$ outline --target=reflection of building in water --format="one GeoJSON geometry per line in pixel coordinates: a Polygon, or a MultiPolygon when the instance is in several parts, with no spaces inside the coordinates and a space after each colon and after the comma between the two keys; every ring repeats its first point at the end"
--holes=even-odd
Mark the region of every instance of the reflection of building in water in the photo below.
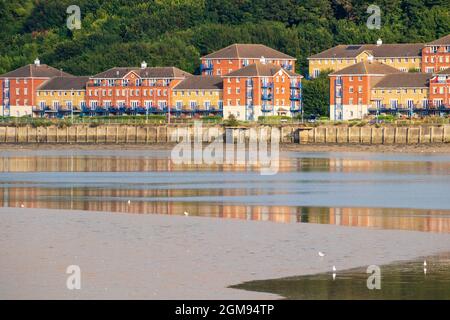
{"type": "Polygon", "coordinates": [[[406,209],[376,208],[329,208],[330,216],[329,222],[332,224],[347,226],[372,227],[373,228],[394,229],[413,230],[436,232],[450,232],[450,212],[445,210],[428,210],[406,209]]]}
{"type": "MultiPolygon", "coordinates": [[[[54,157],[48,156],[42,157],[0,157],[0,172],[148,172],[155,171],[159,172],[176,171],[210,171],[214,172],[221,171],[246,171],[249,169],[256,171],[260,170],[260,165],[249,165],[236,163],[232,164],[184,164],[176,165],[167,157],[153,158],[155,157],[140,157],[107,156],[103,157],[93,156],[54,157]]],[[[282,157],[279,160],[279,172],[297,171],[303,167],[302,161],[299,160],[282,157]]]]}
{"type": "Polygon", "coordinates": [[[439,232],[450,232],[450,212],[437,210],[382,209],[378,208],[334,208],[244,205],[219,203],[203,201],[196,202],[170,201],[171,198],[195,197],[217,195],[226,196],[242,194],[243,190],[173,190],[140,190],[118,189],[76,188],[43,188],[14,187],[10,188],[0,188],[0,207],[21,207],[22,203],[27,208],[39,208],[62,209],[147,214],[158,214],[181,215],[186,211],[192,216],[215,217],[220,218],[250,220],[267,221],[283,223],[292,223],[301,222],[390,229],[397,229],[439,232]]]}

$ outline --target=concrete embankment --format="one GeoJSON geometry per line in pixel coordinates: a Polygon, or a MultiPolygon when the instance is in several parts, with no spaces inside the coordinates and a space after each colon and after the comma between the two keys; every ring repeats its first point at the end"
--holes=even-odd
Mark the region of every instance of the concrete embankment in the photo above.
{"type": "Polygon", "coordinates": [[[450,125],[418,126],[403,127],[387,126],[383,127],[367,126],[360,127],[354,126],[326,126],[310,127],[285,125],[281,126],[269,126],[225,128],[221,126],[206,126],[199,129],[192,126],[149,126],[103,125],[95,126],[79,125],[62,127],[54,126],[41,127],[25,126],[20,127],[8,126],[0,127],[0,143],[24,144],[30,143],[111,144],[145,144],[179,142],[183,140],[188,134],[193,142],[196,130],[201,133],[202,141],[211,142],[218,136],[222,136],[228,141],[242,141],[250,139],[252,133],[256,137],[265,136],[270,142],[270,137],[277,137],[281,143],[318,144],[406,144],[444,143],[450,142],[450,125]]]}

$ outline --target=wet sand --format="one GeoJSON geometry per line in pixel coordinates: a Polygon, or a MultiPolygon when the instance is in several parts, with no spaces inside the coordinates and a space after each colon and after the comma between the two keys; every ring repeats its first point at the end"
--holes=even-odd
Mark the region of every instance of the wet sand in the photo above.
{"type": "MultiPolygon", "coordinates": [[[[450,143],[434,143],[412,144],[371,145],[359,144],[299,144],[294,143],[290,144],[281,144],[281,151],[316,152],[364,152],[387,153],[437,153],[446,154],[450,153],[450,143]]],[[[124,150],[171,150],[176,144],[169,143],[151,144],[142,145],[136,144],[47,144],[0,144],[0,151],[16,151],[21,150],[25,151],[48,150],[115,150],[119,149],[124,150]]]]}
{"type": "Polygon", "coordinates": [[[450,251],[450,234],[444,234],[391,230],[378,230],[363,228],[313,224],[281,224],[277,223],[178,216],[150,215],[136,215],[60,210],[0,208],[0,299],[7,299],[245,299],[275,299],[280,297],[273,295],[226,288],[246,281],[312,274],[330,271],[334,264],[340,270],[375,264],[380,265],[450,251]],[[66,287],[66,268],[70,265],[79,265],[81,269],[81,290],[70,291],[66,287]],[[318,257],[318,250],[326,253],[324,258],[318,257]]]}

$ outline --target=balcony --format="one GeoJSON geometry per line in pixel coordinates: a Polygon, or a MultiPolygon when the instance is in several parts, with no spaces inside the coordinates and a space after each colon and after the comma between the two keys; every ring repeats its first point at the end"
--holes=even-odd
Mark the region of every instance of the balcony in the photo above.
{"type": "Polygon", "coordinates": [[[286,64],[281,64],[281,67],[287,70],[291,71],[292,69],[292,65],[285,63],[286,64]]]}
{"type": "Polygon", "coordinates": [[[250,99],[253,98],[253,92],[251,91],[249,91],[246,93],[246,97],[250,99]]]}
{"type": "Polygon", "coordinates": [[[301,111],[301,107],[299,106],[291,106],[290,108],[290,112],[293,113],[300,113],[301,111]]]}
{"type": "Polygon", "coordinates": [[[201,64],[200,66],[200,70],[201,72],[206,71],[214,70],[213,69],[213,65],[211,64],[201,64]]]}
{"type": "Polygon", "coordinates": [[[261,107],[261,111],[264,113],[272,112],[273,110],[273,106],[265,105],[264,105],[261,107]]]}
{"type": "Polygon", "coordinates": [[[249,87],[253,87],[253,81],[249,80],[246,81],[246,86],[249,87]]]}
{"type": "Polygon", "coordinates": [[[291,95],[290,98],[291,101],[299,101],[301,100],[301,96],[299,95],[291,95]]]}
{"type": "Polygon", "coordinates": [[[291,83],[290,85],[290,89],[295,90],[301,90],[302,88],[301,82],[297,83],[291,83]]]}
{"type": "Polygon", "coordinates": [[[273,99],[273,95],[271,94],[262,94],[261,97],[261,99],[265,101],[269,101],[273,99]]]}
{"type": "Polygon", "coordinates": [[[273,88],[273,83],[269,82],[263,82],[261,85],[262,88],[273,88]]]}

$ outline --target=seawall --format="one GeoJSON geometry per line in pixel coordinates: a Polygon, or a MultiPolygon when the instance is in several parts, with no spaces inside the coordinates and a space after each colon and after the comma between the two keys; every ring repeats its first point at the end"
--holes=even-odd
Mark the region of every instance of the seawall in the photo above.
{"type": "MultiPolygon", "coordinates": [[[[54,143],[73,144],[147,144],[177,142],[182,141],[186,131],[190,135],[193,142],[195,128],[191,126],[151,126],[101,125],[93,127],[86,125],[75,125],[63,127],[53,126],[42,127],[24,126],[20,127],[10,126],[0,127],[0,144],[54,143]]],[[[353,126],[325,126],[311,127],[285,126],[263,126],[253,127],[258,135],[262,133],[270,142],[270,131],[278,134],[281,143],[320,144],[409,144],[450,143],[450,125],[436,126],[388,126],[384,127],[366,126],[361,127],[353,126]]],[[[204,126],[202,130],[202,142],[213,142],[215,137],[221,135],[229,141],[237,141],[248,140],[250,136],[250,128],[243,127],[227,128],[220,126],[204,126]]]]}

